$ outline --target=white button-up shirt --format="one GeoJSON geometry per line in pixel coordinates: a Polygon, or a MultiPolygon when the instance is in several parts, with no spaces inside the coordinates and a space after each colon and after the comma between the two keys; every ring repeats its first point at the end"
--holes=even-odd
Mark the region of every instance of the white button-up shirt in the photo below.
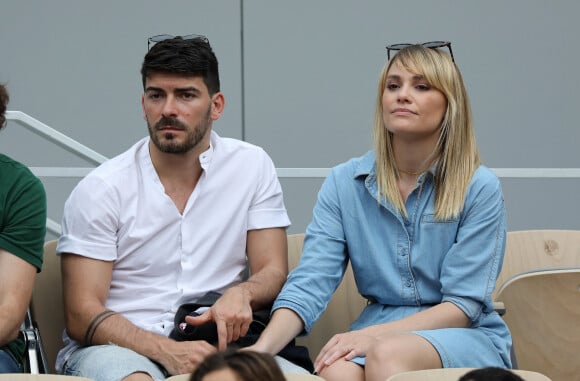
{"type": "MultiPolygon", "coordinates": [[[[221,292],[242,281],[246,268],[246,239],[248,230],[276,227],[287,227],[290,223],[283,201],[282,192],[272,161],[263,149],[242,141],[220,137],[212,131],[210,148],[199,156],[203,172],[181,215],[167,194],[151,162],[149,151],[149,138],[144,138],[124,153],[104,163],[84,178],[73,191],[65,205],[61,236],[58,243],[57,252],[72,253],[95,259],[114,262],[110,291],[105,306],[119,313],[141,328],[165,335],[171,331],[175,312],[180,304],[192,301],[209,291],[221,292]]],[[[60,354],[58,364],[78,344],[64,335],[67,346],[60,354]]]]}

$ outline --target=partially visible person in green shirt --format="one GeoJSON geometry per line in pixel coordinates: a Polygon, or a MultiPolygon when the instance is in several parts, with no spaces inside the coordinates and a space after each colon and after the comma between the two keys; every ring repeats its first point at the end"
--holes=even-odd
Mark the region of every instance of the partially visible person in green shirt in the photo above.
{"type": "MultiPolygon", "coordinates": [[[[27,167],[5,155],[0,154],[0,373],[17,373],[23,370],[24,343],[19,336],[19,330],[25,316],[32,294],[36,273],[41,270],[43,249],[46,230],[46,195],[42,183],[27,167]]],[[[5,86],[0,83],[0,129],[6,125],[5,113],[9,97],[5,86]]]]}

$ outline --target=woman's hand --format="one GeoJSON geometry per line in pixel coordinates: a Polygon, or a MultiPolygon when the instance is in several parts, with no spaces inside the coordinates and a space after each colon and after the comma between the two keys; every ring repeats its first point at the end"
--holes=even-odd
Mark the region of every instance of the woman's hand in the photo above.
{"type": "Polygon", "coordinates": [[[347,361],[359,356],[365,356],[370,347],[376,340],[376,338],[367,334],[360,330],[334,335],[322,349],[316,359],[314,365],[316,372],[320,373],[325,367],[329,366],[341,358],[347,361]]]}

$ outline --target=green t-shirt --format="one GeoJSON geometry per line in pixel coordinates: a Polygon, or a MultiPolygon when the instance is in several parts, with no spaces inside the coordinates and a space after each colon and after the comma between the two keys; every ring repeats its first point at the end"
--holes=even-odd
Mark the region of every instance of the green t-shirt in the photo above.
{"type": "MultiPolygon", "coordinates": [[[[43,248],[46,231],[46,196],[44,188],[40,180],[24,165],[0,153],[0,248],[13,254],[35,266],[39,272],[43,261],[43,248]]],[[[20,338],[6,345],[8,349],[12,352],[19,362],[23,361],[24,343],[20,338]]]]}

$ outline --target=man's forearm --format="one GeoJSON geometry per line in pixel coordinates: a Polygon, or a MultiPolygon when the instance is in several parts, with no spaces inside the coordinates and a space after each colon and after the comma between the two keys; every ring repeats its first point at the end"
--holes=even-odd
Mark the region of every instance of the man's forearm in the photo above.
{"type": "Polygon", "coordinates": [[[147,357],[158,361],[161,356],[163,343],[169,339],[165,337],[140,328],[138,327],[122,316],[109,310],[106,310],[95,316],[88,325],[84,337],[90,341],[81,344],[88,345],[98,345],[113,344],[130,349],[147,357]]]}
{"type": "Polygon", "coordinates": [[[236,286],[242,289],[248,296],[250,300],[250,304],[253,310],[259,310],[270,306],[273,302],[281,290],[288,275],[277,269],[264,269],[258,273],[251,276],[247,281],[243,282],[236,286]]]}

